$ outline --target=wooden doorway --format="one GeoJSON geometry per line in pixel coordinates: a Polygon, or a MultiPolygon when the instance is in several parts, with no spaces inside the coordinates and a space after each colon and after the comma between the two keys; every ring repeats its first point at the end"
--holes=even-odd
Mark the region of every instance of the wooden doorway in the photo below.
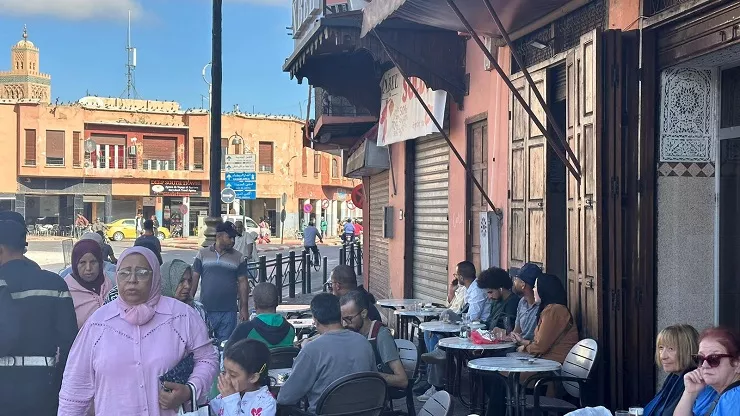
{"type": "MultiPolygon", "coordinates": [[[[468,163],[476,179],[484,189],[488,189],[488,129],[486,114],[471,118],[466,121],[467,129],[467,155],[468,163]]],[[[467,185],[467,233],[467,259],[475,265],[477,271],[481,271],[481,251],[480,230],[479,226],[481,213],[487,211],[488,207],[485,199],[469,177],[466,181],[467,185]]]]}

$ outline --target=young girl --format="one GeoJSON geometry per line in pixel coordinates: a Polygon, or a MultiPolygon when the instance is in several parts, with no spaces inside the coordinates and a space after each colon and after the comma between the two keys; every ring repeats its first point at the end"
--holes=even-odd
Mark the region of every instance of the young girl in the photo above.
{"type": "Polygon", "coordinates": [[[211,409],[219,416],[236,416],[240,415],[255,416],[276,416],[276,400],[268,389],[269,383],[268,369],[270,358],[270,352],[267,346],[261,341],[250,339],[244,339],[229,346],[224,353],[224,371],[219,375],[218,382],[219,395],[210,402],[211,409]]]}

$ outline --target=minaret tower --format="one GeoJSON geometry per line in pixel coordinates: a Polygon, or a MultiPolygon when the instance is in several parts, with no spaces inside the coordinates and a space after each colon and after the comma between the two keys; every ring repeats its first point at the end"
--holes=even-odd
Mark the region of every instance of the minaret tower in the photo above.
{"type": "Polygon", "coordinates": [[[11,99],[37,99],[45,103],[49,103],[51,94],[51,79],[50,75],[39,72],[39,49],[29,40],[26,26],[24,25],[22,38],[11,50],[11,66],[10,71],[0,72],[0,98],[11,99]]]}

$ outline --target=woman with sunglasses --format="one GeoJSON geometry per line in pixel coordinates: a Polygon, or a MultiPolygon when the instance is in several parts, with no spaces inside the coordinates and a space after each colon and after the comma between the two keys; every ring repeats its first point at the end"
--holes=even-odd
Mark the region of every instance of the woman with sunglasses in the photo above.
{"type": "Polygon", "coordinates": [[[740,338],[734,331],[724,328],[714,328],[706,329],[701,335],[698,354],[694,358],[698,368],[684,375],[685,390],[674,412],[674,416],[722,416],[737,415],[740,407],[740,338]]]}

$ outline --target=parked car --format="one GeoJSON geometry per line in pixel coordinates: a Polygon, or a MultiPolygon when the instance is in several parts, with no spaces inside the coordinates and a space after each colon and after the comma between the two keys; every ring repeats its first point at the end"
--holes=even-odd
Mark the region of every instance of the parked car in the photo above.
{"type": "Polygon", "coordinates": [[[244,217],[240,215],[226,214],[222,214],[222,218],[224,222],[226,221],[230,221],[235,224],[238,221],[243,221],[246,231],[252,233],[256,239],[259,234],[259,227],[257,223],[253,219],[249,217],[244,217]]]}
{"type": "MultiPolygon", "coordinates": [[[[110,239],[116,241],[120,241],[124,239],[134,239],[138,237],[136,230],[136,226],[135,219],[120,219],[106,225],[106,236],[110,239]]],[[[166,228],[160,226],[156,231],[156,235],[159,240],[162,240],[171,236],[170,231],[166,228]]]]}

